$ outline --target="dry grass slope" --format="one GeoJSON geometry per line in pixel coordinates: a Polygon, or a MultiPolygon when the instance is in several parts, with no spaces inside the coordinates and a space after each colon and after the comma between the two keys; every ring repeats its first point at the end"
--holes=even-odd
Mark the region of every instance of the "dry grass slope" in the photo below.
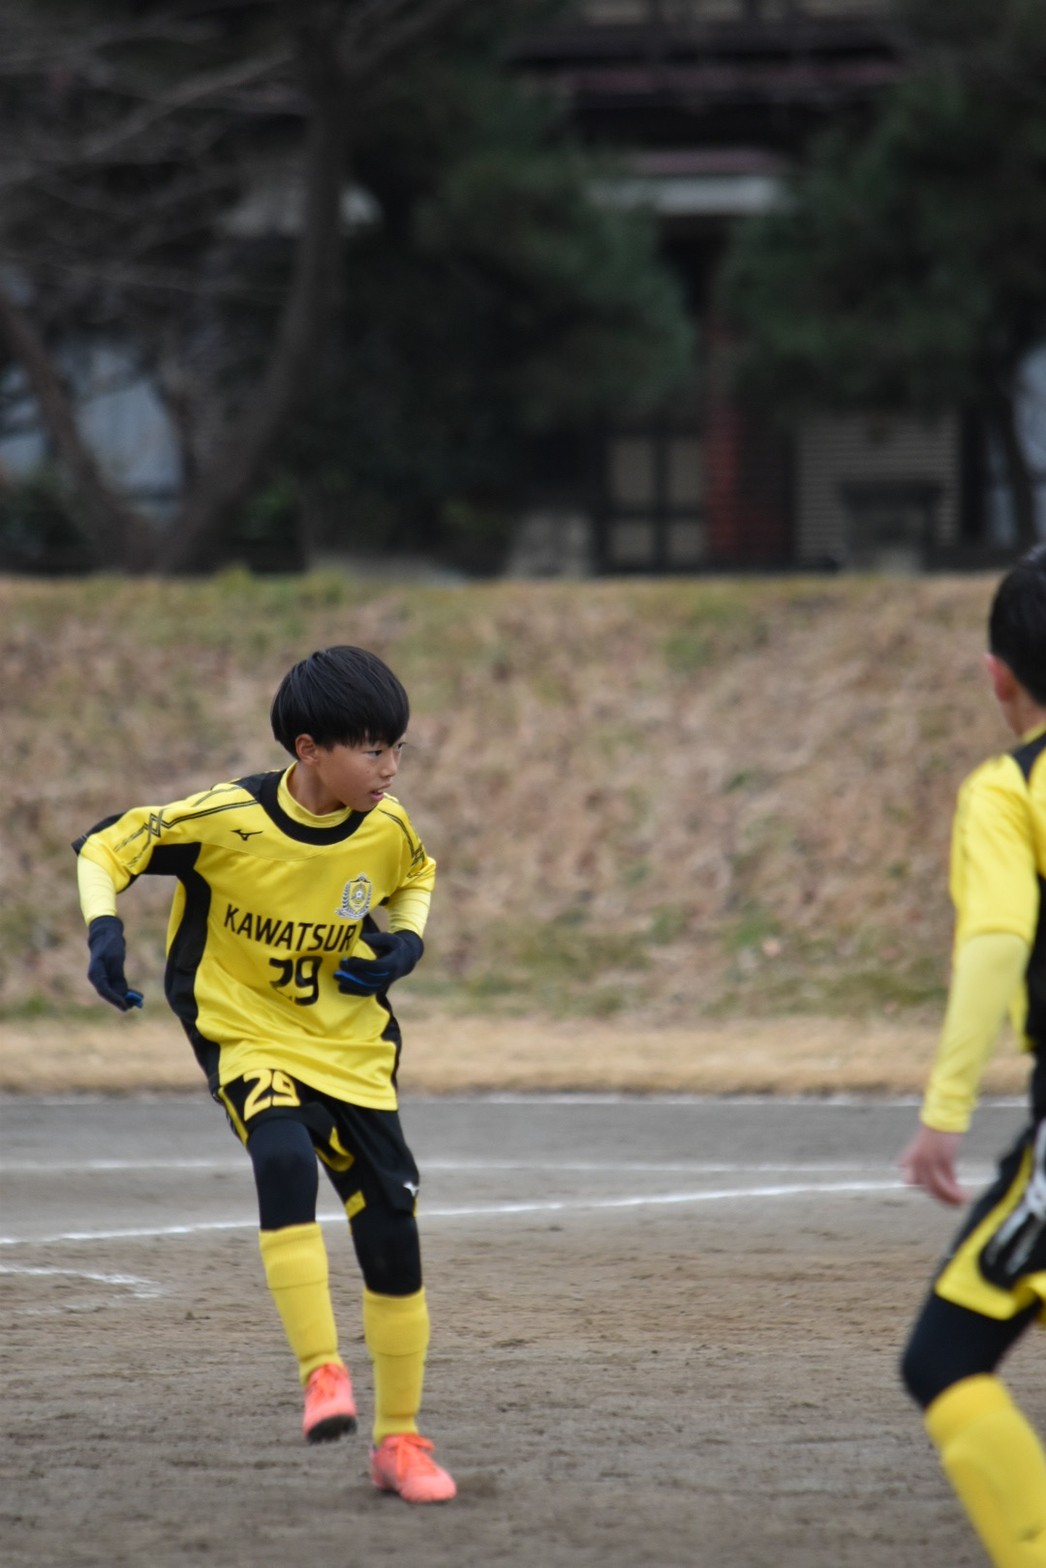
{"type": "MultiPolygon", "coordinates": [[[[462,1014],[576,1039],[602,1021],[604,1041],[635,1040],[791,1017],[832,1020],[831,1030],[927,1030],[935,1019],[946,980],[950,922],[945,883],[949,818],[959,778],[982,756],[1008,743],[979,672],[989,580],[776,579],[430,586],[357,585],[335,576],[257,580],[233,573],[205,582],[0,582],[4,725],[9,761],[0,846],[0,1002],[8,1021],[46,1032],[100,1019],[87,987],[69,841],[85,827],[133,802],[160,802],[243,772],[282,764],[266,722],[271,693],[286,667],[314,647],[346,640],[385,655],[410,688],[415,717],[399,790],[442,868],[425,963],[404,990],[403,1010],[423,1020],[462,1014]]],[[[124,898],[133,976],[160,1008],[165,891],[143,881],[124,898]]]]}

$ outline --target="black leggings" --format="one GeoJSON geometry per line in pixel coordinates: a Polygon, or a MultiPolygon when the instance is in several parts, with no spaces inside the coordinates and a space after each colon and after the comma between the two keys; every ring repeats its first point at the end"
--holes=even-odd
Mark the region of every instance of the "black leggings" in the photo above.
{"type": "Polygon", "coordinates": [[[902,1381],[911,1396],[923,1410],[951,1385],[971,1376],[994,1373],[1004,1356],[1038,1316],[1040,1304],[1034,1303],[1010,1319],[996,1320],[947,1301],[931,1293],[917,1318],[901,1360],[900,1369],[902,1381]]]}
{"type": "MultiPolygon", "coordinates": [[[[250,1133],[246,1148],[252,1162],[258,1196],[260,1228],[266,1231],[315,1222],[318,1191],[318,1161],[308,1128],[298,1119],[267,1116],[250,1133]]],[[[350,1222],[353,1244],[365,1284],[374,1293],[393,1296],[409,1296],[422,1288],[420,1244],[416,1222],[412,1213],[394,1209],[384,1201],[379,1187],[366,1193],[364,1205],[350,1222]]],[[[342,1203],[360,1190],[358,1175],[350,1178],[324,1167],[342,1203]]]]}

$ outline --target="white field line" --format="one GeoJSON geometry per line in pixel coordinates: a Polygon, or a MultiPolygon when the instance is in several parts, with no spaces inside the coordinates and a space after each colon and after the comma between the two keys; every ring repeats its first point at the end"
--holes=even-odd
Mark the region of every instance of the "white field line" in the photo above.
{"type": "Polygon", "coordinates": [[[208,1174],[249,1171],[250,1166],[242,1152],[239,1157],[225,1158],[123,1159],[48,1160],[32,1159],[0,1161],[0,1176],[11,1175],[85,1174],[128,1173],[156,1171],[193,1172],[208,1174]]]}
{"type": "MultiPolygon", "coordinates": [[[[426,1224],[441,1220],[488,1219],[510,1216],[604,1212],[663,1207],[676,1207],[718,1202],[907,1191],[901,1179],[763,1185],[754,1187],[731,1187],[653,1194],[635,1194],[613,1197],[553,1199],[425,1207],[420,1216],[426,1224]]],[[[257,1218],[207,1221],[178,1225],[71,1231],[32,1237],[0,1236],[0,1247],[29,1246],[157,1239],[192,1236],[221,1231],[257,1229],[257,1218]]],[[[319,1222],[345,1224],[343,1212],[318,1214],[319,1222]]]]}
{"type": "MultiPolygon", "coordinates": [[[[103,1285],[119,1290],[125,1290],[133,1297],[139,1299],[156,1298],[164,1294],[163,1287],[155,1282],[136,1275],[51,1266],[36,1266],[0,1263],[0,1275],[40,1278],[62,1278],[103,1285]]],[[[29,1315],[37,1315],[48,1309],[29,1309],[29,1315]]],[[[64,1310],[78,1310],[77,1304],[71,1303],[64,1310]]]]}
{"type": "MultiPolygon", "coordinates": [[[[423,1173],[431,1171],[476,1173],[526,1171],[588,1173],[692,1174],[697,1175],[783,1172],[798,1173],[882,1171],[883,1161],[737,1162],[686,1160],[664,1161],[595,1160],[550,1160],[534,1158],[428,1158],[420,1157],[423,1173]]],[[[205,1174],[249,1173],[250,1165],[242,1153],[233,1158],[150,1159],[90,1159],[78,1161],[22,1160],[0,1161],[0,1175],[96,1174],[168,1171],[205,1174]]]]}
{"type": "MultiPolygon", "coordinates": [[[[764,1092],[738,1093],[721,1095],[690,1092],[647,1094],[630,1091],[552,1092],[493,1091],[486,1093],[438,1096],[447,1103],[481,1103],[503,1105],[626,1105],[637,1110],[645,1106],[714,1105],[718,1108],[742,1107],[823,1109],[828,1110],[872,1105],[877,1109],[907,1109],[920,1106],[923,1100],[922,1092],[902,1095],[880,1096],[873,1091],[836,1092],[823,1094],[776,1094],[764,1092]]],[[[978,1101],[979,1109],[1027,1109],[1027,1095],[986,1095],[978,1101]]],[[[75,1104],[77,1099],[71,1098],[63,1103],[75,1104]]]]}
{"type": "MultiPolygon", "coordinates": [[[[907,1190],[901,1180],[853,1180],[824,1182],[797,1182],[751,1187],[730,1187],[586,1199],[582,1198],[435,1206],[422,1210],[425,1224],[435,1221],[476,1220],[556,1214],[607,1212],[749,1200],[770,1200],[839,1195],[864,1195],[907,1190]]],[[[105,1230],[69,1231],[37,1237],[0,1236],[0,1248],[162,1240],[231,1231],[255,1231],[257,1218],[241,1218],[184,1224],[105,1230]]],[[[140,1276],[61,1267],[0,1263],[0,1275],[67,1278],[110,1287],[109,1301],[156,1298],[165,1294],[164,1287],[140,1276]]],[[[635,1163],[625,1168],[620,1163],[576,1162],[556,1169],[586,1171],[672,1172],[682,1169],[695,1173],[783,1171],[791,1174],[863,1168],[859,1166],[796,1166],[761,1164],[756,1166],[690,1165],[635,1163]]],[[[541,1162],[476,1162],[476,1166],[447,1161],[446,1168],[547,1169],[541,1162]]],[[[70,1303],[16,1310],[15,1316],[40,1315],[84,1310],[82,1303],[70,1303]]],[[[343,1211],[319,1213],[322,1224],[344,1226],[343,1211]]]]}

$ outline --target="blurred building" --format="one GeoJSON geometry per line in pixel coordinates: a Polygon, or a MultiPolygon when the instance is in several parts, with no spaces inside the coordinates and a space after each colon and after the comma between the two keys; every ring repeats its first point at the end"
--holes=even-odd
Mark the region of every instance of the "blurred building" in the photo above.
{"type": "MultiPolygon", "coordinates": [[[[606,202],[644,205],[655,214],[664,255],[678,276],[698,328],[690,378],[667,405],[645,420],[609,422],[584,449],[558,447],[540,507],[521,520],[507,570],[524,575],[850,569],[912,570],[992,565],[1010,554],[1016,533],[1001,461],[959,410],[929,423],[905,416],[819,415],[788,436],[742,407],[730,390],[731,341],[714,308],[715,282],[733,225],[779,200],[784,176],[819,131],[843,118],[863,116],[903,69],[887,0],[574,0],[557,23],[534,32],[515,50],[514,69],[561,97],[573,128],[590,147],[611,153],[617,173],[598,192],[606,202]]],[[[176,432],[132,341],[70,345],[61,362],[81,426],[106,476],[162,528],[176,509],[184,482],[176,432]]],[[[293,235],[301,224],[297,166],[268,149],[224,227],[231,236],[293,235]]],[[[0,479],[34,473],[50,449],[24,375],[14,366],[0,380],[0,479]]],[[[1046,347],[1026,362],[1023,442],[1037,473],[1040,532],[1046,537],[1046,352],[1046,347]]],[[[346,228],[375,221],[375,207],[365,190],[346,190],[342,216],[346,228]]]]}
{"type": "MultiPolygon", "coordinates": [[[[625,173],[604,192],[608,200],[644,203],[656,213],[665,254],[678,272],[699,325],[697,357],[690,386],[655,418],[605,429],[587,463],[579,506],[558,530],[549,513],[523,527],[517,569],[574,572],[585,557],[578,531],[587,539],[588,568],[602,573],[841,567],[903,569],[986,564],[1013,539],[1006,498],[978,433],[965,427],[960,413],[936,421],[822,416],[788,439],[756,421],[732,399],[728,386],[729,339],[714,314],[712,287],[731,225],[777,200],[781,173],[826,123],[862,113],[902,69],[884,0],[579,0],[563,22],[528,39],[516,65],[565,99],[573,125],[588,144],[614,152],[625,173]]],[[[1046,364],[1030,366],[1028,420],[1046,431],[1046,364]]],[[[1040,512],[1046,532],[1046,452],[1041,452],[1040,512]]]]}

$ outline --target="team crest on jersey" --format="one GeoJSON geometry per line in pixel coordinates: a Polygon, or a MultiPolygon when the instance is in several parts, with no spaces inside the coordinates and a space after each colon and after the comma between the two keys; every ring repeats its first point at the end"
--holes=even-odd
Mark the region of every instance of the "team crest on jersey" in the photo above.
{"type": "Polygon", "coordinates": [[[371,880],[362,873],[345,884],[340,905],[336,912],[338,917],[349,920],[359,920],[370,911],[373,888],[371,880]]]}

